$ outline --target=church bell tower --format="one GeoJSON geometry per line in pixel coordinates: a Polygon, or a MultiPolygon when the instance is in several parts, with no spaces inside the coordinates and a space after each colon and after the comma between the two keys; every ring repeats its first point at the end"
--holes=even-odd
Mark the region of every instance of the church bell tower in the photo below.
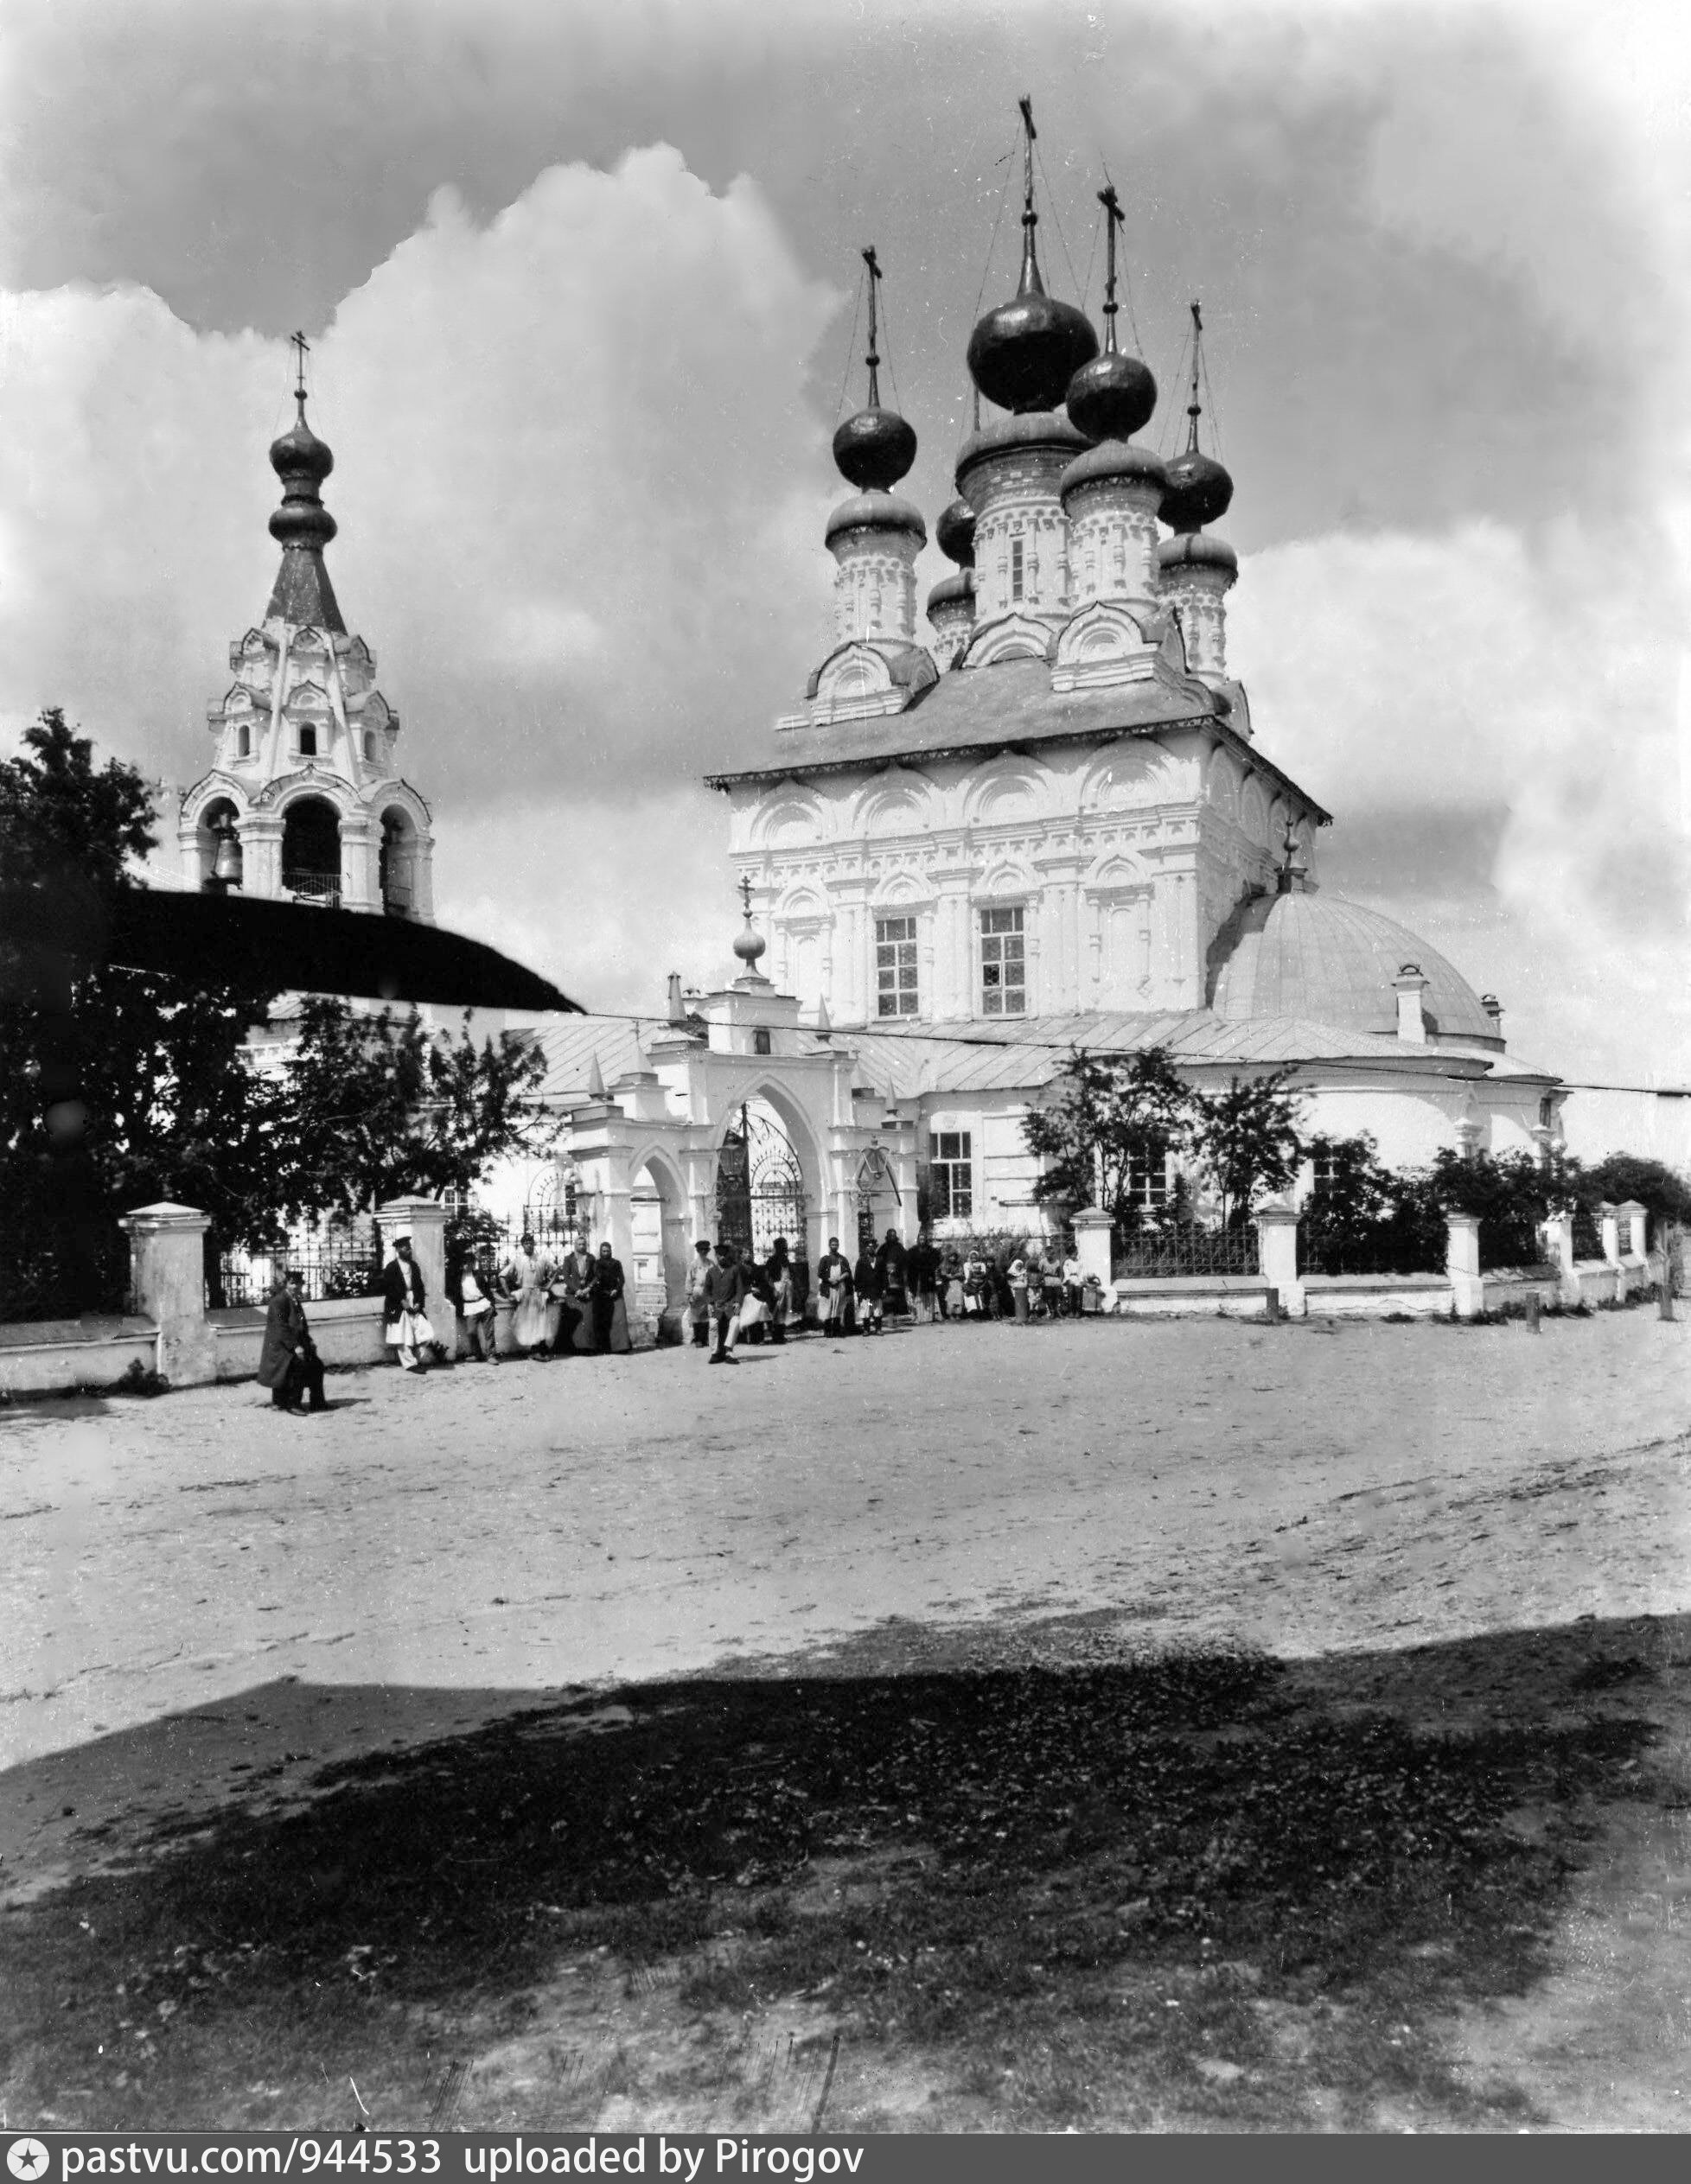
{"type": "Polygon", "coordinates": [[[338,528],[321,497],[335,457],[306,421],[305,337],[297,334],[296,422],[269,449],[284,494],[268,525],[283,556],[264,617],[229,647],[233,684],[207,714],[215,746],[211,769],[182,797],[176,835],[184,888],[336,907],[433,922],[430,807],[394,765],[400,720],[375,685],[375,656],[361,637],[348,634],[323,557],[338,528]]]}

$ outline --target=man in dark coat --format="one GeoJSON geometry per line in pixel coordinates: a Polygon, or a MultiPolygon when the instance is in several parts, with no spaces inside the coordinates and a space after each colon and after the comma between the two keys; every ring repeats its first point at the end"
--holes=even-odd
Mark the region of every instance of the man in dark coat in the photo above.
{"type": "Polygon", "coordinates": [[[309,1398],[309,1409],[315,1413],[325,1410],[324,1370],[310,1335],[303,1302],[303,1277],[296,1270],[279,1270],[268,1303],[265,1328],[258,1374],[259,1384],[271,1391],[272,1405],[285,1410],[298,1410],[303,1395],[309,1398]]]}
{"type": "Polygon", "coordinates": [[[725,1238],[718,1243],[716,1261],[706,1275],[705,1295],[710,1314],[717,1324],[717,1343],[707,1362],[737,1365],[733,1351],[739,1334],[739,1307],[750,1285],[747,1270],[740,1264],[735,1245],[725,1238]]]}
{"type": "Polygon", "coordinates": [[[852,1274],[851,1263],[841,1251],[838,1236],[828,1238],[828,1250],[819,1267],[819,1287],[826,1327],[830,1333],[839,1334],[852,1332],[852,1274]]]}

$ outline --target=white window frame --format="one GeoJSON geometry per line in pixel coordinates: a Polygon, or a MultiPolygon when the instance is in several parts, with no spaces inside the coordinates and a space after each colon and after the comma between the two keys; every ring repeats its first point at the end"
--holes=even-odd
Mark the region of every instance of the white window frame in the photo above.
{"type": "Polygon", "coordinates": [[[918,918],[912,910],[877,911],[874,919],[874,984],[877,1018],[892,1020],[919,1016],[922,1010],[919,958],[920,933],[918,918]],[[883,939],[883,927],[894,925],[908,927],[908,933],[893,939],[883,939]],[[883,973],[890,970],[895,984],[890,988],[882,985],[883,973]],[[884,1005],[890,998],[895,1004],[891,1009],[884,1005]]]}
{"type": "Polygon", "coordinates": [[[976,934],[976,990],[980,1016],[1025,1016],[1030,1014],[1029,997],[1026,905],[1020,902],[991,902],[977,904],[976,934]],[[986,975],[989,965],[995,965],[1001,973],[1008,963],[1001,947],[988,956],[989,943],[1001,943],[1012,938],[1020,940],[1019,964],[1022,977],[1014,987],[1001,976],[995,984],[989,984],[986,975]],[[988,927],[988,920],[1007,916],[1018,921],[992,932],[988,927]],[[1020,992],[1020,1006],[1011,1008],[1002,1003],[1011,991],[1020,992]],[[999,996],[1000,1005],[995,1008],[989,1003],[989,993],[999,996]]]}
{"type": "Polygon", "coordinates": [[[967,1130],[946,1130],[933,1128],[929,1134],[929,1169],[930,1218],[935,1221],[968,1221],[973,1219],[973,1131],[967,1130]],[[956,1202],[960,1178],[965,1203],[960,1207],[956,1202]],[[947,1140],[952,1141],[954,1150],[948,1156],[943,1149],[947,1140]],[[946,1201],[942,1210],[938,1199],[942,1188],[946,1201]]]}

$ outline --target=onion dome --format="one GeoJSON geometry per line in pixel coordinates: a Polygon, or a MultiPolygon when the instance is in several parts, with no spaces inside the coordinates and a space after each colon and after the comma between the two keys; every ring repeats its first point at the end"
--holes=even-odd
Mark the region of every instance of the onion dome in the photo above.
{"type": "Polygon", "coordinates": [[[1165,573],[1187,567],[1216,569],[1235,577],[1238,570],[1237,555],[1225,541],[1195,532],[1181,533],[1159,544],[1158,554],[1159,566],[1165,573]]]}
{"type": "Polygon", "coordinates": [[[1155,409],[1158,392],[1153,374],[1140,360],[1118,353],[1107,344],[1105,352],[1081,367],[1069,382],[1065,403],[1071,420],[1090,440],[1126,439],[1148,422],[1155,409]]]}
{"type": "Polygon", "coordinates": [[[332,451],[310,429],[305,417],[305,395],[297,389],[297,417],[294,426],[271,443],[269,458],[284,487],[284,501],[269,519],[270,534],[283,546],[297,545],[321,549],[335,538],[339,528],[331,514],[322,506],[319,488],[335,467],[332,451]]]}
{"type": "Polygon", "coordinates": [[[962,569],[943,578],[932,588],[927,599],[927,612],[931,621],[936,608],[943,609],[954,606],[971,607],[975,593],[975,579],[972,570],[962,569]]]}
{"type": "Polygon", "coordinates": [[[877,490],[858,493],[844,501],[830,514],[825,532],[825,542],[830,545],[841,533],[868,529],[903,531],[915,535],[920,544],[926,544],[927,532],[924,519],[913,504],[890,493],[877,490]]]}
{"type": "Polygon", "coordinates": [[[1116,252],[1117,232],[1124,217],[1113,184],[1098,193],[1107,219],[1107,264],[1104,346],[1102,353],[1079,368],[1069,383],[1065,403],[1075,428],[1093,440],[1126,439],[1148,422],[1155,409],[1158,392],[1154,376],[1140,359],[1120,353],[1117,347],[1116,252]]]}
{"type": "Polygon", "coordinates": [[[877,405],[865,408],[845,420],[833,435],[833,453],[837,467],[848,481],[859,488],[887,490],[909,473],[916,459],[917,442],[914,430],[898,413],[877,405]]]}
{"type": "Polygon", "coordinates": [[[1233,499],[1234,487],[1230,473],[1217,461],[1204,455],[1194,445],[1167,464],[1167,484],[1159,513],[1164,522],[1178,533],[1191,533],[1225,513],[1233,499]]]}
{"type": "Polygon", "coordinates": [[[1436,1039],[1501,1047],[1497,1023],[1461,974],[1435,950],[1397,922],[1362,906],[1325,894],[1309,894],[1294,887],[1243,903],[1224,926],[1211,952],[1210,1009],[1229,1022],[1274,1016],[1395,1039],[1398,998],[1393,983],[1407,962],[1419,963],[1428,984],[1422,1002],[1436,1039]]]}
{"type": "Polygon", "coordinates": [[[1231,475],[1219,462],[1199,449],[1200,385],[1203,374],[1201,305],[1195,300],[1190,307],[1193,322],[1191,378],[1188,413],[1190,423],[1187,449],[1167,465],[1167,486],[1159,512],[1162,520],[1177,533],[1192,533],[1226,513],[1235,491],[1231,475]]]}
{"type": "Polygon", "coordinates": [[[935,528],[935,542],[945,555],[964,570],[973,569],[974,558],[975,514],[969,503],[960,496],[948,505],[938,519],[935,528]]]}
{"type": "Polygon", "coordinates": [[[981,317],[972,332],[966,356],[974,384],[987,399],[1017,414],[1055,410],[1061,405],[1075,374],[1099,353],[1097,335],[1083,311],[1046,294],[1037,263],[1036,237],[1037,217],[1033,202],[1033,127],[1029,100],[1021,101],[1025,135],[1024,251],[1020,278],[1015,297],[981,317]]]}
{"type": "Polygon", "coordinates": [[[874,245],[861,252],[869,272],[867,370],[868,398],[866,406],[843,422],[833,435],[833,452],[836,465],[846,480],[862,491],[887,491],[910,471],[918,450],[916,431],[897,411],[882,407],[878,382],[877,324],[877,292],[882,276],[874,245]]]}

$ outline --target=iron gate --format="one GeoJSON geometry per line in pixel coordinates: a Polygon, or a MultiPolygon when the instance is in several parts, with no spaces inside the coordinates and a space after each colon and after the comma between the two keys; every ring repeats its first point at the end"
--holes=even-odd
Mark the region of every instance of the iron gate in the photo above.
{"type": "Polygon", "coordinates": [[[716,1198],[718,1235],[761,1260],[768,1256],[777,1237],[785,1237],[794,1258],[806,1257],[807,1207],[802,1172],[795,1151],[779,1124],[763,1111],[742,1106],[738,1128],[730,1128],[718,1152],[716,1198]]]}

